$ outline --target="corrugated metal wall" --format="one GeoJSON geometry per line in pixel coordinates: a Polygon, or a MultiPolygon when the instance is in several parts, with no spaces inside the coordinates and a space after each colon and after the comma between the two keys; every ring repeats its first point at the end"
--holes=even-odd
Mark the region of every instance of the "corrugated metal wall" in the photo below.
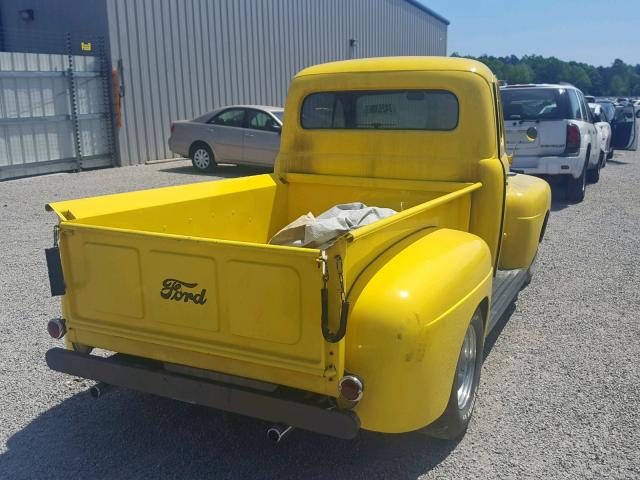
{"type": "Polygon", "coordinates": [[[298,70],[313,64],[349,58],[395,55],[446,55],[447,24],[404,0],[107,0],[111,55],[114,66],[120,58],[124,67],[125,96],[122,100],[122,127],[119,132],[121,164],[126,165],[173,157],[167,146],[170,122],[174,120],[192,118],[222,105],[241,103],[283,105],[289,80],[298,70]],[[350,39],[358,40],[355,47],[350,47],[350,39]]]}

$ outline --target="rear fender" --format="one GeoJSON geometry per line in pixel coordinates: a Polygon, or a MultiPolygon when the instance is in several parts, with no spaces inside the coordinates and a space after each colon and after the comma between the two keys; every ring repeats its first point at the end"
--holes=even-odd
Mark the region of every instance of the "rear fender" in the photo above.
{"type": "Polygon", "coordinates": [[[499,269],[516,269],[529,268],[537,252],[539,242],[542,240],[543,227],[549,211],[551,202],[551,192],[548,183],[541,179],[526,175],[520,174],[508,177],[504,231],[499,264],[499,269]]]}
{"type": "Polygon", "coordinates": [[[388,433],[416,430],[432,422],[442,414],[449,397],[460,348],[465,331],[474,311],[491,293],[492,263],[489,248],[482,239],[466,232],[446,229],[429,229],[414,234],[387,251],[365,270],[351,292],[352,309],[346,339],[345,369],[362,377],[365,383],[365,394],[356,409],[364,428],[388,433]]]}

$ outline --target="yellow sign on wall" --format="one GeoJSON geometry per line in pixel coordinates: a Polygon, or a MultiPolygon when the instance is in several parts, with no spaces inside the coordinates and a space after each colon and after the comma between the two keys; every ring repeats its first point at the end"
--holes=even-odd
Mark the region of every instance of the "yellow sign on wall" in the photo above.
{"type": "Polygon", "coordinates": [[[90,42],[81,42],[81,50],[90,52],[92,49],[92,43],[90,42]]]}

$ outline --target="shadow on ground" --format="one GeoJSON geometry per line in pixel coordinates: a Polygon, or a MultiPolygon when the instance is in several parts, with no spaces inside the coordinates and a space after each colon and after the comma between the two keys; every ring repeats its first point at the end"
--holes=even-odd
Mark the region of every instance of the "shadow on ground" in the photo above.
{"type": "MultiPolygon", "coordinates": [[[[552,194],[552,198],[551,211],[555,212],[563,210],[572,206],[576,202],[568,201],[566,194],[566,186],[564,182],[560,181],[557,181],[550,184],[552,194]]],[[[590,187],[587,185],[587,189],[590,187]]]]}
{"type": "Polygon", "coordinates": [[[273,172],[273,167],[255,167],[227,164],[220,164],[217,168],[210,172],[201,172],[197,170],[191,164],[163,168],[159,170],[168,173],[209,176],[216,178],[231,178],[269,173],[273,172]]]}
{"type": "Polygon", "coordinates": [[[92,399],[88,393],[77,394],[42,414],[8,440],[6,452],[0,455],[0,478],[89,478],[326,478],[353,474],[361,478],[399,478],[414,479],[442,462],[455,447],[457,443],[429,439],[419,434],[385,435],[362,431],[354,441],[343,441],[295,429],[282,444],[275,446],[266,441],[266,422],[127,390],[118,390],[98,400],[92,399]]]}
{"type": "Polygon", "coordinates": [[[614,166],[627,165],[631,163],[631,162],[624,161],[620,160],[614,158],[607,161],[607,166],[611,165],[614,166]]]}
{"type": "Polygon", "coordinates": [[[515,302],[512,302],[500,318],[496,323],[490,333],[485,340],[484,351],[484,361],[489,356],[494,346],[502,331],[510,319],[516,308],[515,306],[515,302]]]}

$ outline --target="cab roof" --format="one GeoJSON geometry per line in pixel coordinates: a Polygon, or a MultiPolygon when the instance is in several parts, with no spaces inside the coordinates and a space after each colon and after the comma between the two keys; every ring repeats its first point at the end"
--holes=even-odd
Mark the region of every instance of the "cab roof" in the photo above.
{"type": "Polygon", "coordinates": [[[468,71],[478,74],[490,82],[495,78],[492,71],[486,66],[480,62],[466,58],[454,57],[420,56],[399,56],[397,57],[382,57],[358,59],[325,63],[306,68],[299,72],[296,77],[321,74],[355,73],[368,72],[418,71],[468,71]]]}

